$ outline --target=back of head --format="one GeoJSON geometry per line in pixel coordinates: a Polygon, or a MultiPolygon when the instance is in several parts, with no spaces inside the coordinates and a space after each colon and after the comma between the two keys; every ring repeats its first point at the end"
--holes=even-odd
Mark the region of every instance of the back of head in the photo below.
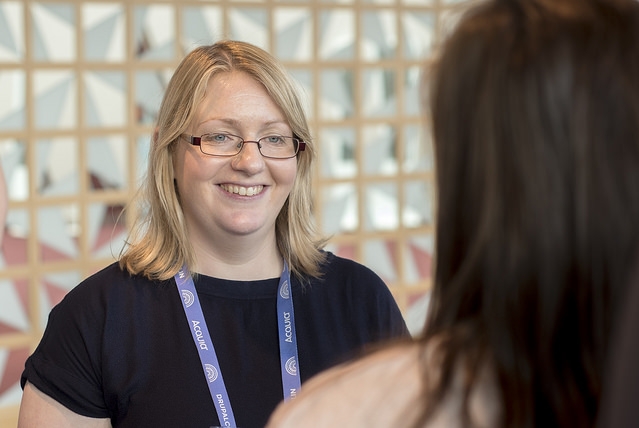
{"type": "MultiPolygon", "coordinates": [[[[443,336],[444,374],[452,372],[452,365],[463,356],[481,355],[492,363],[504,398],[502,423],[506,426],[590,426],[597,412],[604,355],[616,296],[624,288],[639,240],[639,67],[639,2],[630,0],[492,0],[469,10],[444,46],[434,77],[431,93],[438,191],[435,287],[425,337],[443,336]]],[[[446,375],[439,394],[447,389],[446,375]]]]}

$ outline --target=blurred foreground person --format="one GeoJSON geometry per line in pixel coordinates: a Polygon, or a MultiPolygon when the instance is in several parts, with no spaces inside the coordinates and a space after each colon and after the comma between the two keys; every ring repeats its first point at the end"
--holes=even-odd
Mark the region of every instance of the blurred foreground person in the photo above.
{"type": "Polygon", "coordinates": [[[639,337],[637,330],[639,323],[639,264],[638,262],[633,280],[630,284],[627,297],[622,305],[612,338],[612,345],[604,377],[604,386],[598,428],[636,428],[639,422],[639,408],[637,404],[639,397],[639,337]]]}
{"type": "Polygon", "coordinates": [[[491,0],[470,8],[445,44],[434,73],[430,92],[437,179],[436,262],[433,294],[423,336],[416,341],[375,353],[357,363],[336,368],[312,380],[297,399],[280,407],[270,421],[270,427],[463,427],[593,427],[598,413],[612,320],[629,281],[639,242],[639,1],[627,0],[491,0]]]}

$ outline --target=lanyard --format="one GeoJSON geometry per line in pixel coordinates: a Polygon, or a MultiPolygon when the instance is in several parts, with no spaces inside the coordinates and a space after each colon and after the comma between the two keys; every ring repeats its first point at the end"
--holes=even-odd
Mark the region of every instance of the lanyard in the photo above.
{"type": "MultiPolygon", "coordinates": [[[[229,427],[236,427],[235,419],[215,351],[201,307],[195,286],[191,276],[184,265],[175,276],[176,285],[181,296],[183,307],[187,317],[194,342],[197,348],[212,399],[215,405],[220,424],[229,427]]],[[[301,383],[298,370],[298,357],[293,306],[292,292],[290,284],[290,272],[284,260],[284,268],[279,281],[277,297],[278,326],[279,336],[281,371],[284,397],[285,401],[295,397],[300,390],[301,383]]]]}
{"type": "Polygon", "coordinates": [[[284,398],[285,402],[294,397],[300,391],[301,383],[298,371],[298,355],[292,294],[290,282],[290,273],[286,261],[284,261],[284,267],[279,282],[277,300],[278,324],[279,333],[280,353],[281,370],[284,398]]]}

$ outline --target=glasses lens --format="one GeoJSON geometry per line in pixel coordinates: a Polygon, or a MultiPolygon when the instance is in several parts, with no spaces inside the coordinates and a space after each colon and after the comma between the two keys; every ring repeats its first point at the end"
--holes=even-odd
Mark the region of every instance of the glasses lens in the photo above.
{"type": "Polygon", "coordinates": [[[298,141],[294,138],[275,135],[261,138],[259,142],[260,151],[263,156],[273,158],[290,158],[296,155],[298,147],[298,141]]]}
{"type": "Polygon", "coordinates": [[[239,153],[242,147],[242,138],[229,134],[213,133],[211,134],[205,134],[201,136],[201,142],[200,146],[203,153],[211,155],[224,156],[231,156],[239,153]]]}

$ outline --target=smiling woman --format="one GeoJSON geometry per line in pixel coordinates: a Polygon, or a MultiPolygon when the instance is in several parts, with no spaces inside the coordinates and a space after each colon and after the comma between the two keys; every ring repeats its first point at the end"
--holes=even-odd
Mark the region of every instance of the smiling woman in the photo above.
{"type": "Polygon", "coordinates": [[[265,87],[244,71],[219,72],[210,78],[202,101],[187,133],[194,135],[216,136],[219,143],[196,146],[184,143],[178,144],[173,158],[178,194],[198,263],[194,270],[200,273],[238,279],[257,279],[261,276],[278,276],[281,269],[281,257],[277,250],[274,224],[294,185],[297,173],[296,151],[291,141],[288,151],[284,148],[285,157],[278,159],[263,156],[261,144],[246,144],[245,139],[253,141],[267,139],[273,136],[292,138],[292,131],[283,112],[270,97],[265,87]],[[236,273],[234,265],[229,272],[218,263],[225,258],[220,252],[228,254],[228,247],[219,245],[219,241],[228,242],[234,241],[237,261],[259,259],[261,263],[253,263],[236,273]]]}
{"type": "Polygon", "coordinates": [[[325,240],[316,233],[311,210],[311,173],[315,152],[306,117],[288,74],[271,55],[252,45],[230,40],[192,50],[177,68],[164,95],[150,151],[147,176],[139,198],[149,214],[138,218],[119,261],[79,284],[52,310],[43,340],[28,361],[22,379],[24,390],[19,426],[69,426],[115,426],[210,427],[219,426],[263,427],[277,404],[298,394],[306,378],[356,355],[375,342],[409,335],[404,320],[388,288],[372,270],[323,250],[325,240]]]}

